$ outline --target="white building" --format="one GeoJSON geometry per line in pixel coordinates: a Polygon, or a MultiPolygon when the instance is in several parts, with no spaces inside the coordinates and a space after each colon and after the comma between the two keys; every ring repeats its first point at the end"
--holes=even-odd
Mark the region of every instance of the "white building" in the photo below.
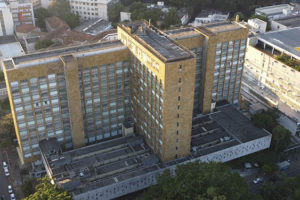
{"type": "Polygon", "coordinates": [[[248,24],[250,27],[250,31],[252,31],[256,33],[265,33],[266,31],[267,26],[267,22],[264,21],[257,18],[253,18],[255,19],[250,19],[248,20],[248,24]]]}
{"type": "Polygon", "coordinates": [[[121,22],[126,21],[131,21],[131,13],[127,12],[120,12],[120,20],[121,22]]]}
{"type": "Polygon", "coordinates": [[[289,16],[297,14],[299,14],[299,10],[297,6],[295,6],[287,4],[281,4],[277,5],[271,6],[256,8],[255,10],[255,14],[260,15],[266,15],[269,20],[273,20],[289,16]]]}
{"type": "Polygon", "coordinates": [[[72,12],[76,14],[79,14],[80,18],[84,20],[91,19],[99,18],[103,19],[108,20],[108,9],[110,5],[116,2],[118,2],[118,0],[100,0],[96,1],[88,0],[69,0],[72,12]]]}
{"type": "Polygon", "coordinates": [[[271,21],[271,27],[272,31],[281,30],[285,30],[290,28],[299,27],[300,27],[300,13],[299,15],[291,16],[290,16],[283,18],[271,21]]]}
{"type": "Polygon", "coordinates": [[[0,2],[0,36],[13,35],[14,27],[14,25],[12,15],[9,8],[5,2],[0,2]]]}
{"type": "Polygon", "coordinates": [[[41,7],[45,8],[49,8],[48,7],[53,0],[41,0],[41,7]]]}
{"type": "Polygon", "coordinates": [[[35,27],[35,23],[34,16],[33,7],[32,3],[28,0],[20,0],[18,1],[10,1],[9,4],[10,9],[12,14],[14,25],[17,26],[21,24],[33,24],[35,27]]]}
{"type": "Polygon", "coordinates": [[[195,27],[200,26],[204,24],[213,23],[211,22],[226,21],[228,19],[229,15],[229,12],[228,14],[224,14],[220,12],[216,11],[204,10],[196,16],[194,21],[191,25],[195,27]]]}

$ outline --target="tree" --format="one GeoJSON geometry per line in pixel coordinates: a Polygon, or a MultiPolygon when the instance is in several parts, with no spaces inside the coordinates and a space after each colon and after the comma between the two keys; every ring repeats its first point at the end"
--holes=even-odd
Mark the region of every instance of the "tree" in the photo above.
{"type": "Polygon", "coordinates": [[[175,8],[171,8],[168,13],[166,13],[164,21],[165,27],[168,28],[172,25],[180,25],[181,23],[181,22],[176,9],[175,8]]]}
{"type": "Polygon", "coordinates": [[[277,125],[277,126],[273,128],[272,133],[272,140],[271,145],[275,152],[282,152],[290,143],[290,138],[291,134],[289,130],[285,129],[283,126],[279,125],[277,125]]]}
{"type": "Polygon", "coordinates": [[[32,194],[25,198],[23,199],[26,200],[47,200],[51,199],[56,200],[71,200],[72,198],[72,196],[66,191],[62,188],[55,184],[51,184],[50,181],[50,180],[47,175],[46,176],[38,180],[38,183],[36,187],[35,188],[35,193],[32,194]]]}
{"type": "Polygon", "coordinates": [[[25,197],[27,197],[35,192],[34,183],[34,179],[26,179],[22,185],[21,188],[23,193],[25,197]]]}
{"type": "Polygon", "coordinates": [[[11,137],[15,135],[14,133],[15,129],[14,131],[14,125],[12,117],[12,114],[10,113],[6,115],[1,118],[0,125],[1,132],[3,135],[7,135],[11,136],[11,137]]]}
{"type": "Polygon", "coordinates": [[[201,163],[195,162],[177,166],[176,171],[176,176],[172,176],[169,170],[165,170],[161,175],[157,177],[157,184],[148,189],[145,195],[145,199],[178,200],[185,199],[206,200],[246,200],[250,198],[250,195],[248,191],[248,186],[245,180],[236,173],[231,173],[231,168],[224,164],[211,162],[212,163],[201,163]]]}
{"type": "Polygon", "coordinates": [[[276,119],[275,120],[272,116],[265,112],[261,112],[263,113],[259,113],[254,115],[253,114],[252,121],[256,127],[263,128],[269,131],[270,133],[272,130],[276,125],[277,124],[276,119]]]}
{"type": "Polygon", "coordinates": [[[48,13],[49,12],[51,16],[56,16],[62,18],[60,19],[65,19],[66,15],[66,14],[71,12],[70,7],[70,5],[68,1],[66,0],[55,0],[49,5],[48,9],[48,13]]]}
{"type": "Polygon", "coordinates": [[[131,16],[131,20],[136,20],[145,19],[145,13],[147,12],[147,8],[145,4],[141,2],[134,2],[130,7],[131,16]]]}
{"type": "Polygon", "coordinates": [[[124,9],[124,5],[120,2],[119,2],[115,4],[111,4],[113,5],[109,6],[108,11],[108,15],[109,21],[113,22],[114,23],[118,23],[120,20],[120,12],[124,9]]]}
{"type": "Polygon", "coordinates": [[[262,199],[269,200],[293,200],[300,199],[300,177],[299,175],[296,177],[292,177],[281,179],[275,182],[276,183],[269,182],[262,185],[260,192],[262,199]]]}
{"type": "Polygon", "coordinates": [[[46,9],[42,7],[40,8],[39,8],[34,11],[34,15],[37,19],[37,26],[42,29],[45,29],[46,27],[45,23],[45,19],[50,16],[50,15],[47,9],[46,9]]]}
{"type": "Polygon", "coordinates": [[[276,171],[277,168],[275,164],[273,163],[267,163],[262,166],[262,171],[267,174],[271,174],[276,171]]]}
{"type": "Polygon", "coordinates": [[[5,80],[3,71],[0,71],[0,82],[6,81],[5,80]]]}
{"type": "Polygon", "coordinates": [[[68,12],[67,14],[66,12],[65,19],[66,23],[72,28],[74,28],[80,24],[80,16],[77,14],[73,14],[75,13],[68,12]]]}
{"type": "Polygon", "coordinates": [[[40,40],[35,43],[35,48],[36,50],[49,47],[50,46],[55,43],[51,40],[49,39],[43,39],[45,40],[40,40]]]}

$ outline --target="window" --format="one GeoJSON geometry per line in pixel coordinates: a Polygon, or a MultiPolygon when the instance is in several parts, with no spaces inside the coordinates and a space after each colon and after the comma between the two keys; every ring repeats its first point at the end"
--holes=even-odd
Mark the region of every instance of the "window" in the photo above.
{"type": "Polygon", "coordinates": [[[181,115],[177,114],[177,118],[179,118],[179,116],[181,115]]]}
{"type": "Polygon", "coordinates": [[[178,101],[180,101],[180,96],[178,96],[178,101]]]}
{"type": "Polygon", "coordinates": [[[179,87],[178,90],[178,92],[181,92],[181,87],[179,87]]]}
{"type": "Polygon", "coordinates": [[[179,122],[177,122],[177,128],[179,126],[179,122]]]}
{"type": "Polygon", "coordinates": [[[179,135],[179,131],[177,129],[176,134],[179,135]]]}
{"type": "Polygon", "coordinates": [[[180,105],[178,105],[178,111],[180,109],[180,105]]]}
{"type": "Polygon", "coordinates": [[[182,65],[179,65],[179,71],[181,74],[182,70],[182,65]]]}
{"type": "Polygon", "coordinates": [[[178,150],[178,147],[176,145],[176,150],[178,150]]]}
{"type": "Polygon", "coordinates": [[[181,78],[179,78],[178,82],[181,83],[181,78]]]}

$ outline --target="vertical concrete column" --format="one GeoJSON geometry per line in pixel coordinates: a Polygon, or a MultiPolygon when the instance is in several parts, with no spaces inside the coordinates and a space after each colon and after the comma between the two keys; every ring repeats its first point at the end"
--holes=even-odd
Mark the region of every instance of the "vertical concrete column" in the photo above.
{"type": "Polygon", "coordinates": [[[70,118],[71,127],[72,135],[72,139],[74,148],[76,148],[81,147],[85,145],[84,133],[82,115],[81,99],[80,94],[80,84],[78,76],[78,63],[76,59],[72,55],[68,55],[66,56],[62,56],[61,59],[64,65],[64,69],[66,82],[66,86],[68,99],[70,118]]]}

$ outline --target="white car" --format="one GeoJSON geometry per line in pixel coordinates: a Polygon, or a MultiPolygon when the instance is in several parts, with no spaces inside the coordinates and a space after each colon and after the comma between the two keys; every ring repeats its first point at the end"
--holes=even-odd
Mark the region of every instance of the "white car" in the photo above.
{"type": "Polygon", "coordinates": [[[9,176],[10,175],[7,167],[4,168],[5,176],[9,176]]]}
{"type": "Polygon", "coordinates": [[[262,178],[259,177],[259,178],[254,179],[253,182],[255,184],[262,182],[262,178]]]}
{"type": "Polygon", "coordinates": [[[15,197],[16,196],[12,193],[10,194],[11,200],[16,200],[15,197]]]}
{"type": "Polygon", "coordinates": [[[7,164],[4,160],[3,162],[3,168],[6,168],[7,166],[7,164]]]}
{"type": "Polygon", "coordinates": [[[9,193],[13,193],[12,186],[10,185],[8,185],[8,189],[9,193]]]}

